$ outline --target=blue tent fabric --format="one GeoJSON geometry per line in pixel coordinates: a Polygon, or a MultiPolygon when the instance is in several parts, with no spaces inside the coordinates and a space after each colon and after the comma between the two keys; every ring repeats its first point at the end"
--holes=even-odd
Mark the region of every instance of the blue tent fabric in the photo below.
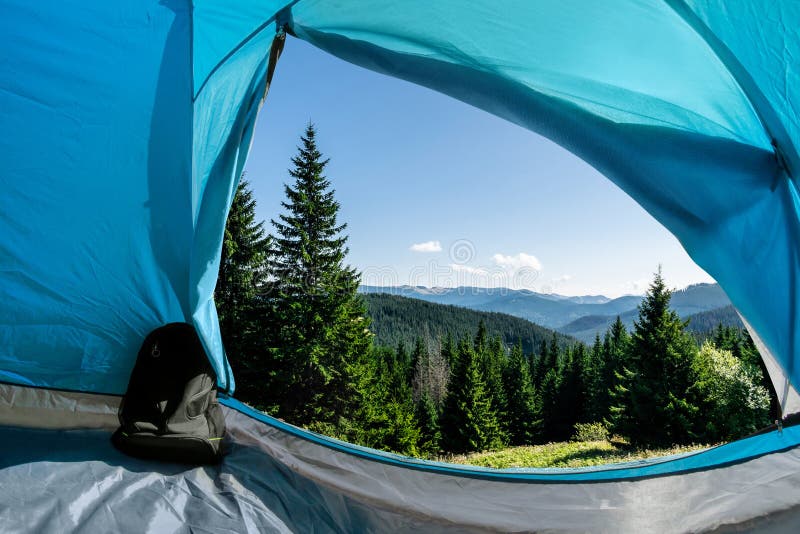
{"type": "Polygon", "coordinates": [[[0,378],[71,389],[123,392],[135,353],[147,329],[169,321],[182,320],[189,314],[189,274],[186,266],[192,244],[191,195],[191,100],[186,88],[191,76],[189,8],[153,7],[145,12],[137,2],[97,3],[67,2],[49,5],[26,2],[3,2],[0,20],[0,39],[3,50],[0,107],[2,173],[0,179],[0,378]]]}
{"type": "Polygon", "coordinates": [[[273,37],[282,29],[354,64],[438,90],[551,138],[599,169],[674,233],[695,261],[718,280],[791,384],[800,382],[799,262],[800,228],[797,184],[800,120],[797,112],[800,2],[692,0],[525,1],[422,1],[247,0],[49,1],[0,0],[0,250],[0,381],[92,392],[124,392],[136,352],[145,334],[163,323],[188,320],[197,326],[224,390],[235,388],[220,339],[213,294],[226,215],[251,142],[255,119],[263,98],[273,37]]]}
{"type": "Polygon", "coordinates": [[[797,34],[797,23],[800,18],[800,5],[797,1],[779,2],[754,1],[740,2],[726,2],[722,0],[670,1],[673,8],[688,20],[696,30],[708,40],[720,56],[724,57],[756,106],[760,109],[765,128],[775,140],[785,164],[795,178],[800,169],[797,147],[800,142],[800,118],[797,112],[797,101],[800,96],[800,89],[795,82],[799,73],[797,58],[800,53],[800,41],[797,34]]]}
{"type": "Polygon", "coordinates": [[[226,216],[252,140],[255,121],[269,82],[270,57],[283,30],[352,63],[439,91],[551,138],[597,168],[675,234],[692,258],[719,282],[756,336],[787,411],[800,408],[794,385],[800,383],[800,283],[800,199],[797,180],[800,175],[800,2],[793,0],[535,0],[437,0],[117,0],[0,0],[0,329],[0,432],[0,522],[6,530],[104,530],[443,531],[523,530],[696,531],[726,527],[796,532],[800,507],[800,426],[774,431],[694,454],[633,465],[571,471],[490,471],[414,460],[345,444],[298,429],[225,398],[231,452],[219,467],[193,469],[128,459],[113,451],[107,439],[139,345],[149,331],[168,322],[187,321],[196,325],[224,391],[234,392],[234,381],[221,342],[213,296],[226,216]]]}

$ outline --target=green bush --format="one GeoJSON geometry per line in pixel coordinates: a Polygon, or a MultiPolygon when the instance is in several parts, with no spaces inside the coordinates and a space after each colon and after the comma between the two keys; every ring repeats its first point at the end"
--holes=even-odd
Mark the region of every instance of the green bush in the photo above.
{"type": "Polygon", "coordinates": [[[761,384],[762,379],[760,369],[746,364],[734,356],[731,351],[718,349],[711,342],[705,342],[693,363],[693,370],[698,378],[691,391],[700,399],[705,418],[704,427],[699,429],[702,439],[709,442],[716,442],[737,439],[753,432],[769,424],[770,397],[768,392],[761,384]]]}
{"type": "Polygon", "coordinates": [[[597,422],[592,423],[579,423],[574,426],[575,431],[571,441],[579,442],[598,441],[607,441],[609,437],[609,431],[603,423],[597,422]]]}

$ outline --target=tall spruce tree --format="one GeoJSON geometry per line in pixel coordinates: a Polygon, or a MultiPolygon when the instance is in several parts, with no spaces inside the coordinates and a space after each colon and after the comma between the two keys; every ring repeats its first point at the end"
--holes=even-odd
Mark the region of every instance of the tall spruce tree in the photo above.
{"type": "Polygon", "coordinates": [[[601,422],[607,415],[607,402],[605,402],[608,392],[608,385],[603,382],[603,371],[605,367],[605,356],[604,345],[597,333],[591,351],[587,353],[588,357],[584,370],[584,375],[583,379],[587,388],[586,411],[585,417],[587,422],[601,422]]]}
{"type": "Polygon", "coordinates": [[[445,400],[441,419],[442,445],[447,452],[462,453],[497,448],[503,446],[503,435],[496,414],[492,408],[491,398],[476,355],[473,346],[464,339],[459,345],[456,365],[449,382],[450,386],[445,400]]]}
{"type": "Polygon", "coordinates": [[[519,343],[513,348],[503,375],[503,382],[506,393],[506,408],[503,423],[511,445],[523,445],[533,443],[541,426],[541,408],[533,384],[528,362],[523,353],[522,347],[519,343]]]}
{"type": "Polygon", "coordinates": [[[532,380],[536,388],[539,388],[543,382],[544,376],[552,366],[552,361],[548,341],[544,339],[540,342],[539,352],[537,356],[531,356],[532,363],[531,368],[532,380]]]}
{"type": "Polygon", "coordinates": [[[415,405],[415,414],[419,427],[420,434],[419,443],[419,448],[422,453],[428,456],[433,456],[439,452],[439,446],[441,439],[441,433],[439,427],[439,415],[435,403],[427,391],[423,391],[415,405]]]}
{"type": "Polygon", "coordinates": [[[457,354],[456,345],[452,335],[448,332],[443,341],[441,345],[441,354],[452,370],[454,368],[457,360],[457,354]]]}
{"type": "Polygon", "coordinates": [[[261,407],[267,407],[272,366],[264,347],[265,336],[264,325],[268,327],[273,323],[265,318],[266,309],[258,293],[265,291],[267,282],[266,266],[270,242],[262,222],[257,221],[255,212],[256,202],[248,182],[243,175],[236,191],[226,222],[217,282],[214,295],[223,343],[237,380],[237,393],[239,398],[261,407]]]}
{"type": "Polygon", "coordinates": [[[484,349],[479,352],[476,350],[479,360],[480,369],[486,383],[487,389],[492,402],[492,409],[501,421],[505,418],[506,406],[506,391],[503,384],[503,375],[507,360],[504,346],[502,340],[499,336],[494,336],[480,345],[484,349]]]}
{"type": "Polygon", "coordinates": [[[535,364],[532,370],[534,386],[538,389],[543,382],[545,377],[550,370],[554,369],[558,366],[560,350],[557,337],[554,332],[551,338],[549,344],[543,340],[541,344],[539,357],[535,359],[535,364]]]}
{"type": "Polygon", "coordinates": [[[347,418],[341,417],[335,424],[321,420],[314,421],[310,426],[313,430],[361,445],[408,455],[418,455],[420,451],[418,444],[420,437],[420,430],[414,414],[414,404],[412,400],[410,387],[405,381],[405,375],[391,370],[396,361],[396,356],[390,348],[373,348],[372,353],[363,359],[357,373],[353,373],[352,379],[355,385],[353,405],[347,418]]]}
{"type": "Polygon", "coordinates": [[[631,338],[627,364],[620,376],[625,383],[621,386],[627,394],[617,396],[625,405],[616,407],[617,414],[624,413],[621,430],[634,443],[648,445],[668,445],[692,441],[697,407],[692,404],[688,391],[694,381],[692,366],[697,350],[694,340],[685,330],[686,323],[670,307],[671,291],[666,287],[659,268],[639,309],[639,317],[635,324],[631,338]]]}
{"type": "Polygon", "coordinates": [[[576,383],[575,394],[575,422],[594,422],[595,420],[591,418],[592,412],[590,408],[590,404],[593,394],[592,390],[593,384],[594,363],[592,357],[592,350],[582,343],[578,343],[574,348],[574,351],[571,370],[576,383]]]}
{"type": "Polygon", "coordinates": [[[564,352],[559,367],[559,377],[555,412],[549,416],[551,439],[561,441],[569,439],[572,435],[574,426],[577,422],[582,422],[586,403],[585,394],[585,387],[583,381],[583,368],[586,355],[585,345],[578,343],[564,352]]]}
{"type": "Polygon", "coordinates": [[[411,367],[411,358],[404,341],[401,339],[398,343],[396,350],[396,355],[395,359],[397,363],[396,372],[401,374],[405,377],[407,372],[411,367]]]}
{"type": "Polygon", "coordinates": [[[474,349],[477,354],[481,354],[485,350],[487,343],[488,339],[488,335],[485,323],[482,318],[479,322],[478,328],[474,338],[474,349]]]}
{"type": "Polygon", "coordinates": [[[367,359],[371,343],[365,307],[357,292],[360,277],[355,269],[345,264],[347,237],[342,234],[347,226],[337,222],[339,206],[330,183],[323,174],[328,162],[317,149],[315,128],[310,124],[302,137],[298,153],[292,160],[293,167],[289,172],[295,183],[285,186],[286,201],[281,204],[286,212],[271,222],[276,233],[270,253],[269,272],[274,281],[271,302],[279,329],[274,350],[281,365],[283,379],[280,390],[282,396],[281,415],[297,424],[307,425],[313,422],[337,425],[341,419],[348,420],[354,412],[359,395],[355,389],[360,368],[367,359]]]}
{"type": "Polygon", "coordinates": [[[627,426],[623,421],[627,416],[626,408],[629,393],[627,387],[634,374],[626,369],[630,337],[624,324],[618,315],[616,320],[607,331],[603,342],[604,362],[602,377],[602,382],[605,386],[606,394],[602,400],[603,404],[604,422],[609,429],[621,430],[627,426]]]}
{"type": "MultiPolygon", "coordinates": [[[[549,369],[543,377],[539,391],[540,391],[542,420],[542,435],[543,441],[561,441],[567,439],[569,435],[565,434],[562,422],[563,418],[563,413],[560,403],[562,376],[558,367],[554,367],[549,369]]],[[[567,428],[567,432],[571,429],[567,428]]]]}

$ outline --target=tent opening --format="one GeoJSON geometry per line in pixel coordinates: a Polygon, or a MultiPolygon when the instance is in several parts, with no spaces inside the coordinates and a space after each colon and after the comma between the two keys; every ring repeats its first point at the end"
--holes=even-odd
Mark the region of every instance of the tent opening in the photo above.
{"type": "MultiPolygon", "coordinates": [[[[621,348],[608,348],[620,334],[628,342],[654,272],[664,267],[667,288],[675,291],[669,311],[675,311],[691,347],[685,348],[687,364],[682,394],[703,413],[681,437],[663,438],[665,455],[747,436],[776,420],[778,402],[756,348],[723,290],[691,260],[675,238],[636,203],[593,168],[554,143],[479,110],[420,87],[370,73],[289,38],[259,120],[245,172],[256,218],[271,237],[282,232],[268,222],[286,214],[284,184],[295,188],[291,159],[296,158],[303,127],[314,122],[322,161],[331,158],[324,171],[339,202],[338,223],[346,223],[349,253],[344,262],[356,267],[373,337],[371,379],[401,398],[384,399],[369,408],[382,416],[383,433],[358,433],[349,420],[343,427],[329,421],[295,420],[281,399],[252,390],[266,387],[268,373],[239,379],[237,397],[301,427],[373,447],[425,458],[465,458],[437,445],[417,446],[421,396],[432,402],[434,418],[442,417],[455,362],[445,339],[475,338],[479,324],[492,319],[484,360],[481,381],[499,390],[486,396],[494,405],[496,423],[506,429],[501,438],[474,446],[472,451],[584,439],[597,442],[576,460],[603,463],[635,458],[631,441],[612,420],[613,390],[624,385],[613,374],[626,372],[621,348]],[[503,374],[517,345],[521,344],[527,393],[538,403],[513,437],[506,421],[503,374]],[[748,415],[726,425],[712,422],[734,416],[721,406],[738,404],[746,397],[757,399],[748,415]],[[729,398],[701,390],[705,381],[728,391],[729,398]],[[488,341],[499,335],[502,355],[489,355],[488,341]],[[594,390],[591,395],[568,392],[568,388],[594,390]],[[318,75],[328,80],[324,85],[310,81],[318,75]],[[399,369],[403,379],[387,378],[399,369]],[[393,417],[405,424],[386,424],[393,417]],[[491,312],[506,312],[500,320],[491,312]]],[[[223,322],[223,336],[235,346],[227,352],[236,372],[238,340],[231,340],[240,330],[223,322]]],[[[273,369],[285,365],[274,355],[273,369]]],[[[271,344],[291,343],[276,336],[271,344]]],[[[666,430],[654,428],[654,439],[666,430]]],[[[270,290],[261,295],[271,303],[270,290]]]]}

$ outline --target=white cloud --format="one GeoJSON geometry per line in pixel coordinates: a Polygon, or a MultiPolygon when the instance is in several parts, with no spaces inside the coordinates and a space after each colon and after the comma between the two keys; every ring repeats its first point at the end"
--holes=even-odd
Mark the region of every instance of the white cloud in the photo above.
{"type": "Polygon", "coordinates": [[[623,294],[628,294],[641,295],[645,293],[648,288],[650,284],[651,280],[650,278],[640,278],[642,279],[635,280],[622,284],[621,286],[623,294]]]}
{"type": "Polygon", "coordinates": [[[442,249],[440,241],[436,240],[437,241],[429,241],[420,243],[412,244],[408,249],[414,252],[429,253],[440,252],[442,249]]]}
{"type": "Polygon", "coordinates": [[[455,264],[450,264],[449,267],[454,272],[459,273],[463,273],[472,275],[476,275],[485,276],[489,274],[488,271],[482,268],[467,266],[469,265],[455,264]]]}
{"type": "Polygon", "coordinates": [[[566,274],[562,275],[562,276],[552,279],[553,284],[558,284],[563,283],[569,281],[573,278],[572,275],[566,274]]]}
{"type": "Polygon", "coordinates": [[[492,259],[498,266],[515,271],[524,268],[532,269],[538,271],[542,270],[542,264],[535,256],[524,253],[520,253],[514,256],[497,253],[492,256],[492,259]]]}

